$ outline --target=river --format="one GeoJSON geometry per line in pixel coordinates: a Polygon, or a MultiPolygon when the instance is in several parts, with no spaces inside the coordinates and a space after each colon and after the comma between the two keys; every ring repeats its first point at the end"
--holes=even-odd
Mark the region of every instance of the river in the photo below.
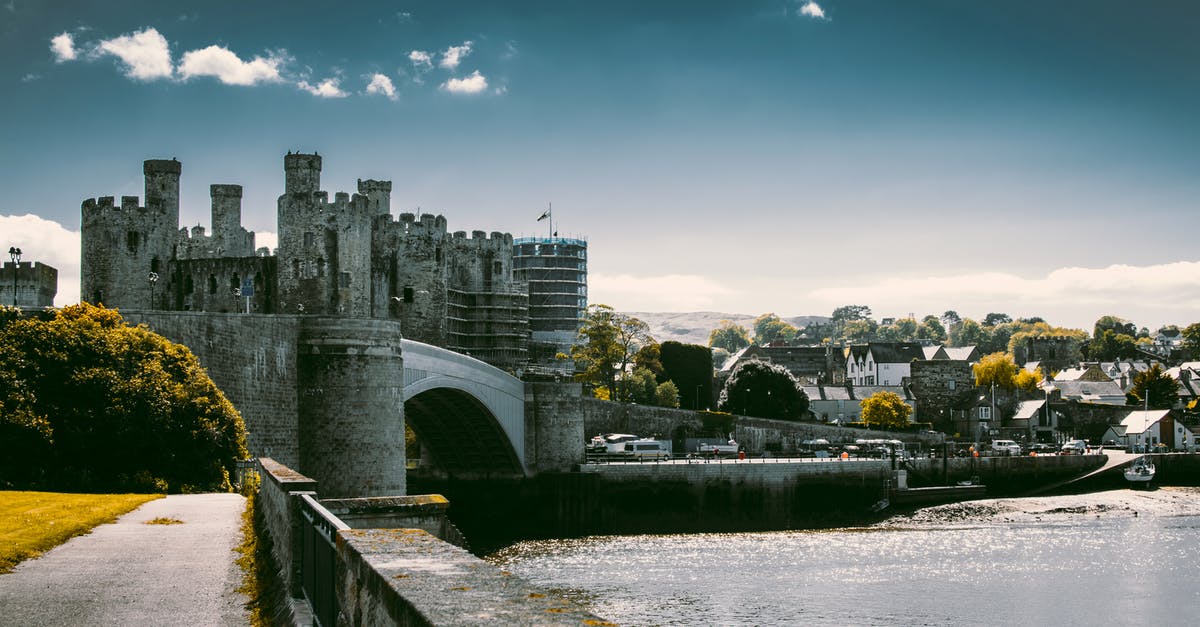
{"type": "Polygon", "coordinates": [[[1200,488],[1165,488],[1149,491],[1121,490],[1083,495],[978,501],[924,509],[867,527],[793,532],[596,537],[519,543],[487,558],[505,570],[565,594],[594,613],[622,625],[801,625],[1100,624],[1195,625],[1200,615],[1200,488]]]}

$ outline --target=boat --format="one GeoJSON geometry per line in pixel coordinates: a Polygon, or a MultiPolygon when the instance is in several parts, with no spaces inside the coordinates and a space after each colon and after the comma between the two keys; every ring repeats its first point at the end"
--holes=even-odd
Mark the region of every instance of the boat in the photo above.
{"type": "Polygon", "coordinates": [[[640,436],[631,434],[609,433],[595,436],[589,442],[586,447],[586,452],[594,454],[619,454],[625,452],[625,443],[627,442],[641,439],[640,436]]]}
{"type": "Polygon", "coordinates": [[[1156,470],[1154,464],[1148,456],[1143,456],[1137,459],[1129,467],[1124,470],[1125,479],[1133,484],[1144,483],[1148,483],[1154,478],[1156,470]]]}

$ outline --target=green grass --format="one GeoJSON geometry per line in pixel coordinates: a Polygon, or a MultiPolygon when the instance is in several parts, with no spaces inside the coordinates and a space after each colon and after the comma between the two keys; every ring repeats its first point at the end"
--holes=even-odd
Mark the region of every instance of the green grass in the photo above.
{"type": "Polygon", "coordinates": [[[34,557],[76,536],[85,534],[98,525],[115,521],[120,516],[151,500],[163,497],[157,494],[86,494],[10,491],[0,491],[0,574],[9,572],[21,561],[34,557]]]}

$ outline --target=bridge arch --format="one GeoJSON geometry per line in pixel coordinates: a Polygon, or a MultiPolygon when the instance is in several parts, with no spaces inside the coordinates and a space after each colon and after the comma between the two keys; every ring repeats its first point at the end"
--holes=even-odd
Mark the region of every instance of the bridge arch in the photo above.
{"type": "Polygon", "coordinates": [[[403,395],[406,419],[440,469],[456,476],[487,474],[526,475],[524,385],[519,379],[488,364],[467,356],[419,342],[402,340],[404,378],[403,395]]]}

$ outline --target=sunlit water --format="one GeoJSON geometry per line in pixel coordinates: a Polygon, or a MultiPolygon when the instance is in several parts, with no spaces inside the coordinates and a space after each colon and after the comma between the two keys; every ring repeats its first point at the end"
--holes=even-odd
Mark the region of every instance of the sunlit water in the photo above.
{"type": "Polygon", "coordinates": [[[951,625],[971,624],[1064,625],[1200,625],[1200,516],[1144,517],[1136,518],[1067,518],[1049,523],[927,527],[903,530],[851,529],[797,532],[606,537],[521,543],[488,558],[506,570],[578,600],[596,614],[624,625],[951,625]]]}

